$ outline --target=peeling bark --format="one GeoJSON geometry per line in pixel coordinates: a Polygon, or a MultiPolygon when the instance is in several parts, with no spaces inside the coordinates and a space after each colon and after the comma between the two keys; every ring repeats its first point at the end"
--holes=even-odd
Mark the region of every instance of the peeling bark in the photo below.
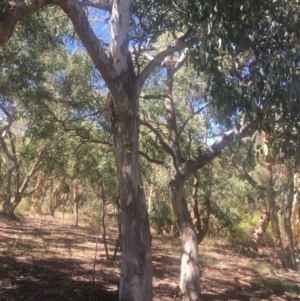
{"type": "Polygon", "coordinates": [[[122,251],[122,263],[119,290],[119,300],[152,300],[152,275],[151,252],[151,237],[144,192],[138,157],[138,120],[137,116],[128,116],[126,129],[117,119],[112,120],[113,130],[113,137],[117,166],[117,170],[120,186],[119,190],[122,215],[122,230],[123,234],[122,251]]]}
{"type": "Polygon", "coordinates": [[[249,242],[249,247],[257,251],[259,243],[261,239],[265,233],[269,224],[271,220],[270,216],[270,212],[267,210],[265,210],[261,216],[259,221],[254,230],[251,236],[251,238],[249,242]]]}

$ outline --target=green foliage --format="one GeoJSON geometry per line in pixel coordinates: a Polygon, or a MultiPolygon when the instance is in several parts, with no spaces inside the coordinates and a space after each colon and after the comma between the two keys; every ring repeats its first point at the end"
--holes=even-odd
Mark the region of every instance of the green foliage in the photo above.
{"type": "Polygon", "coordinates": [[[164,200],[156,200],[153,205],[153,208],[149,215],[150,223],[151,221],[152,225],[156,230],[159,234],[164,232],[163,231],[169,232],[171,227],[173,224],[172,215],[170,207],[168,202],[164,200]]]}
{"type": "Polygon", "coordinates": [[[216,202],[211,202],[211,212],[215,217],[218,221],[216,226],[218,234],[219,233],[225,233],[227,230],[229,233],[233,233],[238,225],[241,221],[242,219],[240,215],[237,211],[232,209],[228,207],[219,206],[216,202]]]}
{"type": "Polygon", "coordinates": [[[31,207],[31,199],[30,197],[26,197],[24,198],[23,198],[19,205],[16,207],[15,212],[17,214],[23,214],[29,212],[31,207]]]}

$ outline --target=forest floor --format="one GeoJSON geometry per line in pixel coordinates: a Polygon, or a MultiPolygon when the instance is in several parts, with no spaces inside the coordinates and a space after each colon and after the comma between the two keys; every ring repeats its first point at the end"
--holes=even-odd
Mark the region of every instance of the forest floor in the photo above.
{"type": "MultiPolygon", "coordinates": [[[[102,238],[102,226],[100,230],[100,234],[94,279],[93,285],[93,263],[94,265],[96,227],[89,224],[86,220],[78,227],[71,226],[70,221],[48,216],[38,217],[27,215],[16,221],[9,221],[0,216],[0,301],[27,300],[83,301],[92,300],[105,301],[117,299],[117,285],[119,276],[120,258],[119,252],[116,261],[106,258],[102,238]]],[[[229,247],[224,241],[207,239],[200,247],[202,278],[202,294],[205,301],[218,300],[261,301],[266,300],[279,301],[283,300],[300,301],[300,279],[295,272],[282,270],[272,258],[267,256],[267,249],[261,256],[254,258],[247,257],[229,247]]],[[[180,251],[180,239],[161,236],[153,233],[152,247],[154,274],[153,284],[155,301],[183,300],[179,293],[180,251]]],[[[110,258],[113,253],[117,232],[111,218],[107,227],[107,239],[110,258]]]]}

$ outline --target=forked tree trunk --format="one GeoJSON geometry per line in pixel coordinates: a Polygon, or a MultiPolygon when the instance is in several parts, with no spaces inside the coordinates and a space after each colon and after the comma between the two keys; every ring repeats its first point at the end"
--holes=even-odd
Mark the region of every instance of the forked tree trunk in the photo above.
{"type": "Polygon", "coordinates": [[[259,249],[258,248],[258,245],[261,239],[265,233],[269,224],[271,220],[270,216],[270,212],[267,210],[265,210],[261,216],[259,221],[254,230],[251,236],[249,243],[249,247],[255,250],[259,249]]]}
{"type": "MultiPolygon", "coordinates": [[[[169,151],[172,155],[173,165],[169,173],[169,196],[173,217],[176,221],[181,235],[182,243],[181,269],[180,280],[180,285],[181,293],[184,294],[189,301],[193,301],[200,300],[200,279],[198,253],[198,241],[194,225],[190,213],[184,200],[183,199],[183,189],[186,178],[180,173],[179,166],[181,165],[182,161],[181,153],[179,144],[175,108],[172,95],[173,87],[174,75],[180,65],[184,62],[185,56],[183,55],[176,63],[169,58],[165,59],[164,64],[166,68],[167,74],[165,78],[164,102],[166,113],[166,118],[168,127],[169,151]]],[[[168,149],[168,145],[164,148],[168,149]]]]}

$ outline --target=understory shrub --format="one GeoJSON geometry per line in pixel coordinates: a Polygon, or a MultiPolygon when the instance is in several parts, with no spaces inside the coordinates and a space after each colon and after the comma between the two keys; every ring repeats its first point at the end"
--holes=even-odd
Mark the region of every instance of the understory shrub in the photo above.
{"type": "Polygon", "coordinates": [[[171,227],[173,223],[171,210],[168,202],[164,200],[158,200],[154,202],[152,211],[150,212],[149,217],[152,226],[154,227],[158,234],[160,234],[164,232],[162,231],[170,232],[171,227]]]}

